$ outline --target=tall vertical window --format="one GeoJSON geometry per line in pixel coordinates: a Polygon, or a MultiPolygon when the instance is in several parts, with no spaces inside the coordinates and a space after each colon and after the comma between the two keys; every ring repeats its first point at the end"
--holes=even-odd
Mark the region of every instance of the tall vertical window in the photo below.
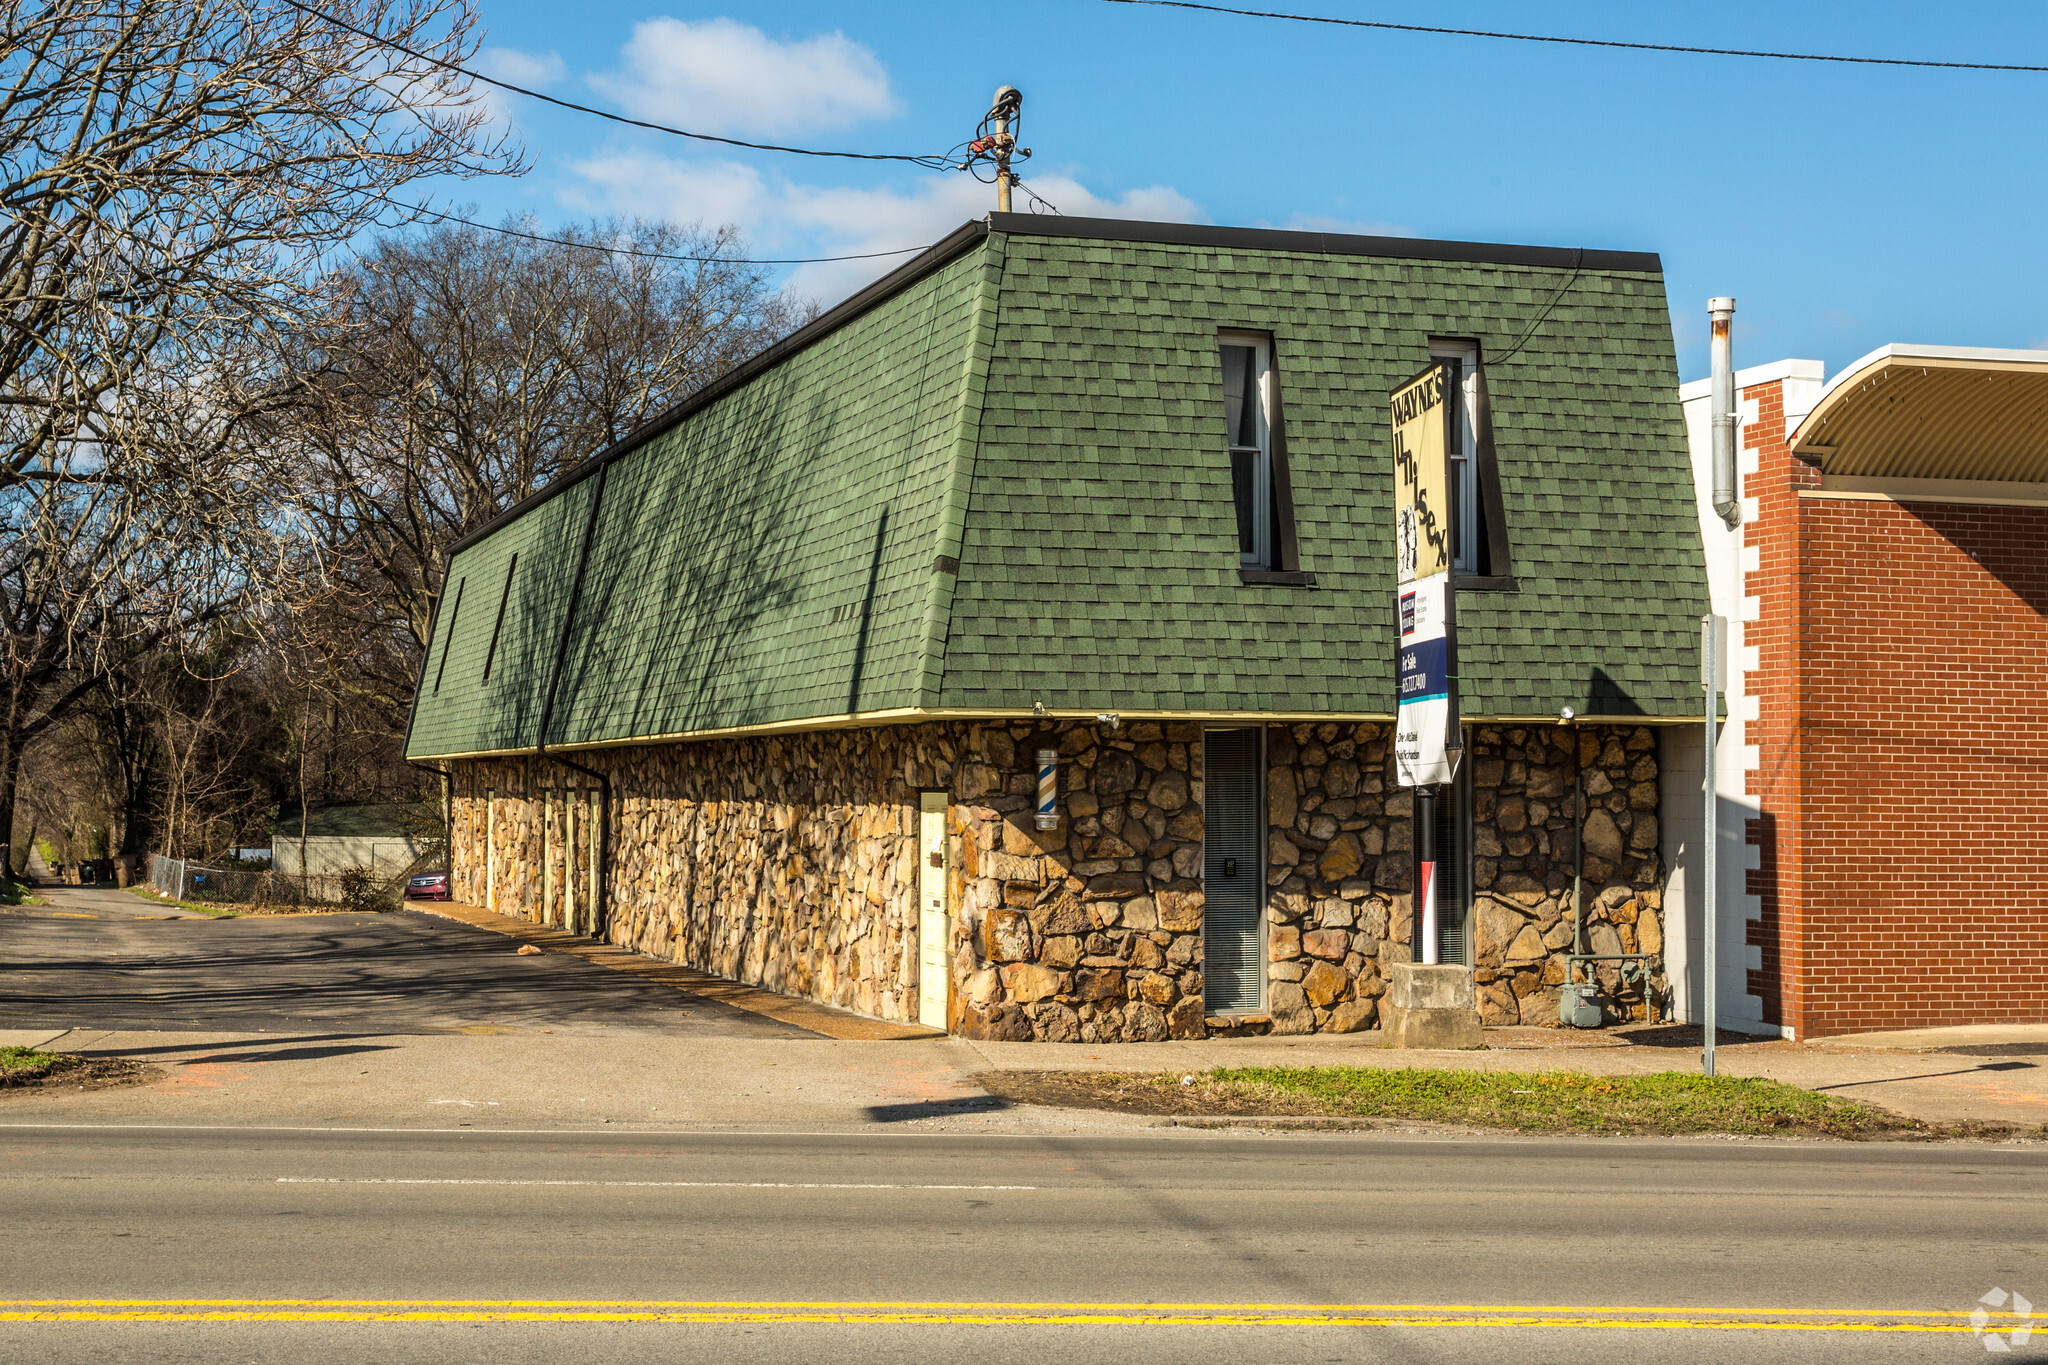
{"type": "Polygon", "coordinates": [[[1469,575],[1484,574],[1486,553],[1480,506],[1480,488],[1476,416],[1479,355],[1476,343],[1438,342],[1431,345],[1432,359],[1447,363],[1452,369],[1450,389],[1452,407],[1449,458],[1452,557],[1455,572],[1469,575]]]}
{"type": "Polygon", "coordinates": [[[1254,334],[1225,332],[1219,337],[1225,401],[1225,417],[1242,568],[1269,569],[1275,565],[1275,521],[1272,446],[1272,355],[1270,339],[1254,334]]]}

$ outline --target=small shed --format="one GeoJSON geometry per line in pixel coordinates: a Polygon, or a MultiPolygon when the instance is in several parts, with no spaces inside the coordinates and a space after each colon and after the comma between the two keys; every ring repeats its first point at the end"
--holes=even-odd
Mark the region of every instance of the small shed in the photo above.
{"type": "Polygon", "coordinates": [[[357,868],[381,877],[394,878],[407,872],[423,850],[419,842],[407,830],[401,806],[388,803],[352,803],[311,807],[306,810],[302,836],[300,813],[295,809],[282,812],[272,828],[272,864],[275,871],[295,876],[332,877],[357,868]]]}

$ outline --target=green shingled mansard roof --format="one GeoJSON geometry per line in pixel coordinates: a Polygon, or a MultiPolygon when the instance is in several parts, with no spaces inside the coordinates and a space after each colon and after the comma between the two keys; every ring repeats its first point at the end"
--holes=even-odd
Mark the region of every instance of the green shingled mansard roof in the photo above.
{"type": "Polygon", "coordinates": [[[592,536],[545,742],[566,747],[925,715],[1117,711],[1127,715],[1390,715],[1393,702],[1390,391],[1428,364],[1430,338],[1478,339],[1485,365],[1515,587],[1458,594],[1464,709],[1468,717],[1688,717],[1696,714],[1698,619],[1706,608],[1704,567],[1661,268],[1652,255],[1000,215],[968,226],[457,546],[422,676],[407,752],[417,758],[529,750],[536,744],[586,527],[592,536]],[[1234,327],[1273,333],[1304,587],[1240,582],[1216,337],[1234,327]]]}

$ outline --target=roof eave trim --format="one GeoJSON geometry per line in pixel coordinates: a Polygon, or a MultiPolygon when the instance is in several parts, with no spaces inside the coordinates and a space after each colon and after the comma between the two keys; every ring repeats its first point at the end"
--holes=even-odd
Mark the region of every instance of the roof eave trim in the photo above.
{"type": "Polygon", "coordinates": [[[1081,238],[1101,240],[1472,263],[1624,271],[1661,274],[1661,257],[1656,253],[1327,233],[1281,229],[1259,229],[1021,213],[993,213],[988,220],[992,230],[1014,236],[1081,238]]]}
{"type": "MultiPolygon", "coordinates": [[[[1095,708],[1050,708],[1042,712],[1024,708],[902,707],[875,711],[652,735],[548,745],[549,752],[580,752],[725,739],[737,739],[805,732],[949,721],[1097,720],[1104,712],[1095,708]]],[[[1231,725],[1274,723],[1392,723],[1392,713],[1368,711],[1223,710],[1122,710],[1116,712],[1122,722],[1215,722],[1231,725]]],[[[1696,715],[1606,714],[1579,715],[1572,725],[1682,726],[1698,724],[1696,715]]],[[[1556,714],[1464,714],[1467,725],[1557,727],[1560,723],[1556,714]]],[[[412,756],[421,761],[462,761],[533,756],[533,745],[478,751],[460,751],[412,756]]]]}

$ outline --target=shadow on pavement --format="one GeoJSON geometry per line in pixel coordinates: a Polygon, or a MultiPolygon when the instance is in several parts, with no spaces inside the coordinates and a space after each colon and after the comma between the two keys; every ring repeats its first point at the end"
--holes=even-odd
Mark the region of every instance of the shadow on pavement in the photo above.
{"type": "MultiPolygon", "coordinates": [[[[141,1056],[162,1056],[173,1053],[204,1052],[212,1053],[224,1049],[269,1047],[279,1045],[353,1042],[360,1039],[386,1037],[382,1034],[335,1034],[329,1035],[265,1037],[162,1046],[122,1048],[77,1048],[78,1055],[114,1057],[141,1056]]],[[[292,1055],[306,1056],[325,1055],[344,1055],[351,1052],[385,1050],[381,1047],[360,1046],[327,1049],[298,1047],[292,1055]]]]}
{"type": "Polygon", "coordinates": [[[884,1105],[867,1106],[864,1111],[870,1121],[886,1123],[995,1112],[1012,1108],[1010,1101],[994,1096],[981,1096],[947,1100],[933,1100],[884,1105]]]}
{"type": "Polygon", "coordinates": [[[206,1054],[202,1057],[182,1060],[202,1060],[208,1063],[244,1063],[316,1060],[335,1057],[398,1050],[398,1044],[366,1044],[353,1046],[287,1048],[263,1051],[228,1051],[206,1054]]]}
{"type": "Polygon", "coordinates": [[[812,1032],[655,982],[556,953],[523,956],[502,936],[447,920],[401,912],[371,916],[193,921],[36,919],[11,921],[0,957],[0,1017],[109,1026],[226,1032],[270,1029],[302,1035],[324,1023],[351,1030],[351,1036],[445,1030],[483,1024],[514,1028],[568,1026],[696,1035],[809,1038],[812,1032]]]}

